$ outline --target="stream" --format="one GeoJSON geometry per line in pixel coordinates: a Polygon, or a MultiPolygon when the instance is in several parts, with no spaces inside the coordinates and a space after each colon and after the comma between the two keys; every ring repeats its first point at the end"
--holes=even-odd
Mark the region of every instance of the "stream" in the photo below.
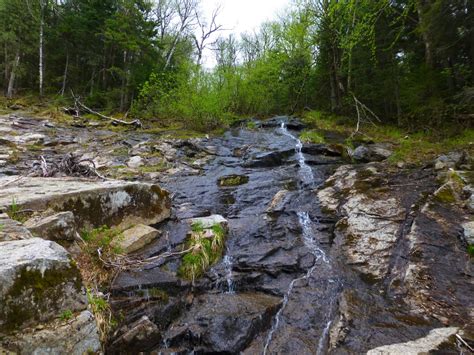
{"type": "Polygon", "coordinates": [[[342,285],[325,250],[328,246],[332,220],[321,213],[313,190],[340,164],[339,158],[304,154],[296,132],[286,128],[287,117],[276,118],[273,127],[256,130],[236,128],[226,133],[223,138],[211,139],[209,144],[216,147],[216,156],[199,176],[180,176],[161,182],[174,196],[175,218],[159,226],[166,232],[168,242],[159,241],[147,248],[144,257],[155,256],[169,248],[178,249],[187,236],[186,219],[213,214],[223,215],[228,221],[229,229],[226,252],[222,260],[189,290],[189,286],[171,276],[179,267],[179,259],[171,260],[134,273],[123,273],[116,279],[115,303],[132,323],[144,314],[162,327],[163,339],[152,347],[159,352],[211,352],[218,351],[268,354],[273,352],[302,351],[306,353],[325,353],[329,325],[334,316],[335,301],[342,285]],[[174,289],[166,305],[148,300],[138,307],[129,297],[123,297],[125,290],[138,290],[141,294],[145,288],[170,286],[174,289]],[[218,178],[229,175],[244,175],[249,177],[248,183],[233,187],[220,187],[217,183],[218,178]],[[268,209],[277,192],[283,197],[276,208],[268,209]],[[174,314],[175,319],[157,320],[164,310],[174,314]],[[193,302],[183,303],[186,293],[191,291],[193,302]],[[221,336],[208,333],[215,328],[220,328],[221,336]]]}

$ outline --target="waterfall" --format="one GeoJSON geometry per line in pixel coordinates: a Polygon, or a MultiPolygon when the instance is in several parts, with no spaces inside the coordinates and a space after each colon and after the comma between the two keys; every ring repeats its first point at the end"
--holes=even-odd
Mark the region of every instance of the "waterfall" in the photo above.
{"type": "Polygon", "coordinates": [[[282,122],[280,127],[283,134],[289,137],[296,142],[295,149],[297,156],[299,167],[299,176],[303,184],[311,187],[314,183],[314,175],[311,167],[306,164],[305,158],[302,152],[303,145],[300,139],[299,139],[294,136],[288,131],[284,122],[282,122]]]}
{"type": "Polygon", "coordinates": [[[233,279],[232,270],[232,257],[227,254],[226,253],[223,260],[225,267],[226,274],[225,275],[227,287],[226,293],[230,294],[234,294],[235,292],[235,287],[233,279]]]}
{"type": "MultiPolygon", "coordinates": [[[[315,257],[315,261],[312,267],[308,270],[304,276],[292,280],[284,296],[282,304],[274,319],[271,329],[267,337],[263,352],[264,355],[266,355],[274,334],[280,325],[281,317],[285,309],[291,295],[294,287],[297,282],[309,279],[314,271],[318,266],[318,261],[323,259],[323,262],[328,264],[329,261],[324,251],[320,248],[313,232],[311,219],[308,212],[298,211],[297,214],[300,225],[302,229],[302,238],[305,245],[313,255],[315,257]]],[[[304,156],[302,152],[302,142],[298,139],[288,132],[284,123],[282,121],[281,128],[282,133],[296,141],[295,149],[297,154],[299,165],[299,177],[305,186],[312,186],[314,182],[314,176],[311,168],[306,164],[304,156]]],[[[324,330],[319,342],[318,349],[318,354],[322,352],[325,340],[330,326],[330,321],[324,330]]]]}

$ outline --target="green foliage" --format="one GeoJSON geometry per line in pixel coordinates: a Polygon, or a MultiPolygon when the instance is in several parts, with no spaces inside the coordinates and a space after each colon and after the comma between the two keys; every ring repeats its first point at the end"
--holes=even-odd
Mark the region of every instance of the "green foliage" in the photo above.
{"type": "Polygon", "coordinates": [[[12,201],[12,202],[7,211],[7,215],[12,219],[17,221],[21,223],[25,222],[28,218],[28,216],[23,212],[21,208],[17,203],[15,198],[13,196],[12,201]]]}
{"type": "Polygon", "coordinates": [[[474,245],[468,245],[467,250],[468,253],[471,258],[474,258],[474,245]]]}
{"type": "Polygon", "coordinates": [[[70,310],[66,310],[61,313],[60,318],[63,321],[67,321],[71,319],[73,315],[73,312],[70,310]]]}
{"type": "Polygon", "coordinates": [[[101,248],[102,252],[107,255],[110,254],[117,254],[121,253],[120,247],[112,246],[112,242],[114,239],[121,238],[121,232],[117,229],[106,226],[101,226],[101,227],[89,230],[86,229],[82,230],[81,235],[82,239],[86,242],[86,251],[92,255],[95,255],[98,248],[101,248]]]}
{"type": "Polygon", "coordinates": [[[214,225],[209,228],[205,228],[201,223],[194,223],[191,227],[192,232],[186,245],[186,248],[192,250],[183,256],[183,257],[178,273],[181,277],[194,281],[197,278],[201,277],[208,268],[214,264],[221,258],[223,253],[226,233],[225,229],[219,224],[214,225]]]}
{"type": "Polygon", "coordinates": [[[305,130],[300,136],[300,140],[305,143],[324,143],[325,141],[324,137],[318,132],[317,131],[309,130],[305,130]]]}

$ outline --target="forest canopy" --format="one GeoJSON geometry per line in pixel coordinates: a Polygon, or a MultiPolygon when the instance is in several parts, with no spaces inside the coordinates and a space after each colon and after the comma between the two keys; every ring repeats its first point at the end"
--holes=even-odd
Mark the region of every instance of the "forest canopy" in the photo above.
{"type": "Polygon", "coordinates": [[[91,107],[108,112],[127,112],[142,119],[181,120],[197,128],[212,129],[237,116],[301,112],[307,109],[315,109],[348,116],[363,116],[399,126],[452,123],[469,124],[474,103],[474,2],[462,0],[301,0],[292,2],[287,12],[277,20],[263,24],[258,31],[237,36],[225,31],[219,21],[219,9],[206,17],[199,0],[0,0],[0,70],[2,74],[4,95],[8,98],[34,94],[40,97],[70,98],[73,92],[91,107]],[[218,65],[211,69],[203,68],[203,52],[210,48],[218,65]]]}

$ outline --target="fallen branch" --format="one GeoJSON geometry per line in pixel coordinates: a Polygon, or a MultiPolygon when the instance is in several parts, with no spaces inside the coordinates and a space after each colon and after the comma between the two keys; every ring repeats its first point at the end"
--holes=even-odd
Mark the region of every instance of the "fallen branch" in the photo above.
{"type": "Polygon", "coordinates": [[[357,122],[355,131],[351,134],[351,138],[353,138],[355,134],[359,133],[361,123],[366,122],[367,122],[375,126],[374,120],[380,123],[381,121],[379,117],[370,109],[357,98],[354,93],[351,93],[352,96],[354,101],[354,105],[356,110],[357,116],[357,122]]]}
{"type": "Polygon", "coordinates": [[[98,177],[105,180],[107,179],[97,171],[95,164],[91,159],[80,159],[76,156],[72,154],[66,154],[58,164],[53,161],[48,164],[45,158],[41,155],[39,161],[34,161],[30,170],[28,176],[37,176],[44,177],[63,176],[88,177],[98,177]]]}
{"type": "MultiPolygon", "coordinates": [[[[72,95],[75,101],[75,107],[76,112],[79,112],[78,108],[80,108],[89,113],[97,116],[102,119],[109,120],[114,125],[121,125],[134,126],[137,128],[141,128],[142,124],[140,120],[136,119],[132,121],[127,121],[107,116],[100,113],[88,107],[81,102],[79,97],[74,96],[73,92],[72,95]]],[[[79,117],[78,113],[76,117],[79,117]]]]}

